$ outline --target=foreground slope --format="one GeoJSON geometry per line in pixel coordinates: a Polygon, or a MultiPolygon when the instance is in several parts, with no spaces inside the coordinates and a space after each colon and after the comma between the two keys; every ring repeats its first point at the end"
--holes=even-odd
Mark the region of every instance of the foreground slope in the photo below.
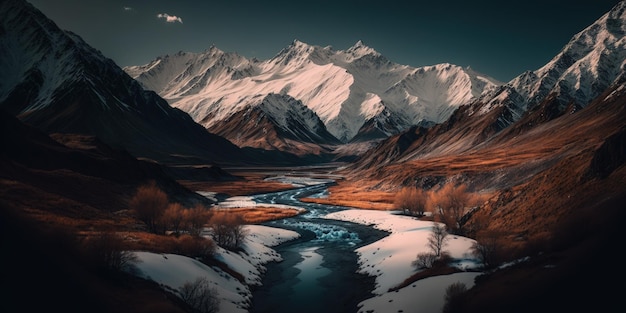
{"type": "Polygon", "coordinates": [[[82,135],[54,134],[54,139],[37,129],[23,123],[13,116],[0,111],[0,221],[1,245],[3,253],[0,270],[4,282],[11,286],[0,297],[2,311],[13,311],[17,307],[25,311],[59,310],[69,312],[189,312],[183,302],[153,282],[115,273],[94,271],[79,247],[80,235],[109,230],[142,231],[143,227],[128,210],[128,203],[138,187],[153,180],[168,196],[169,200],[191,206],[198,204],[211,205],[208,200],[180,185],[165,174],[161,166],[152,162],[140,161],[124,151],[114,149],[93,137],[82,135]],[[35,301],[22,301],[25,289],[37,295],[35,301]]]}
{"type": "Polygon", "coordinates": [[[112,61],[87,44],[75,34],[63,31],[33,6],[21,0],[8,0],[0,3],[0,66],[3,70],[0,74],[0,107],[25,122],[49,133],[58,132],[94,135],[111,146],[125,149],[135,156],[146,157],[162,161],[189,162],[236,161],[246,158],[235,145],[220,137],[209,133],[182,111],[170,107],[167,102],[153,92],[145,90],[112,61]]]}

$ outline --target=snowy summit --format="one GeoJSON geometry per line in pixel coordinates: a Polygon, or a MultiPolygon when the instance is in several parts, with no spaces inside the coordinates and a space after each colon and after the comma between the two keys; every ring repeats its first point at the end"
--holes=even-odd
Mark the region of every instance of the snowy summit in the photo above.
{"type": "MultiPolygon", "coordinates": [[[[280,94],[294,101],[282,101],[284,106],[270,112],[274,117],[277,111],[285,113],[292,112],[302,120],[319,119],[330,134],[344,142],[386,137],[419,123],[441,123],[459,106],[498,86],[499,82],[469,69],[450,64],[442,64],[418,68],[393,63],[375,50],[360,41],[346,50],[335,50],[331,47],[321,47],[294,40],[288,47],[282,50],[273,58],[265,61],[249,60],[235,53],[225,52],[213,47],[201,53],[184,52],[160,57],[146,65],[126,67],[125,71],[147,88],[155,91],[172,105],[187,112],[197,121],[212,131],[218,129],[221,122],[225,121],[250,108],[259,106],[268,95],[280,94]],[[318,117],[305,116],[309,111],[318,117]]],[[[281,129],[290,129],[283,118],[277,117],[275,122],[281,129]]],[[[228,138],[232,140],[235,136],[231,134],[228,138]]]]}

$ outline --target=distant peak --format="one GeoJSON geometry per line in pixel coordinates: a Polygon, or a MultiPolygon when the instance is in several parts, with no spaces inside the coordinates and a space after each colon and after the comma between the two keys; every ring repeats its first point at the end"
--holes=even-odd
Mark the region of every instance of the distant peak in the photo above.
{"type": "Polygon", "coordinates": [[[363,56],[368,54],[372,54],[379,55],[377,51],[370,47],[366,45],[365,44],[362,40],[359,40],[351,47],[346,51],[356,56],[363,56]]]}
{"type": "Polygon", "coordinates": [[[211,44],[208,49],[205,50],[205,52],[222,52],[222,50],[218,48],[217,47],[215,44],[211,44]]]}
{"type": "Polygon", "coordinates": [[[294,39],[287,49],[287,50],[298,51],[308,51],[313,48],[315,47],[297,39],[294,39]]]}
{"type": "Polygon", "coordinates": [[[298,47],[304,46],[306,47],[310,46],[308,44],[301,41],[297,39],[294,39],[291,44],[291,46],[298,47]]]}
{"type": "Polygon", "coordinates": [[[291,44],[287,47],[281,50],[272,60],[276,61],[285,65],[292,61],[297,60],[300,62],[306,60],[308,55],[316,48],[297,39],[294,39],[291,44]]]}

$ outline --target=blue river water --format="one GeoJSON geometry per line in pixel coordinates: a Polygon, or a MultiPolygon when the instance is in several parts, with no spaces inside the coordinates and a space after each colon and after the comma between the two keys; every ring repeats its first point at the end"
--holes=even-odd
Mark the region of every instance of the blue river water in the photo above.
{"type": "Polygon", "coordinates": [[[284,257],[282,262],[268,264],[266,273],[262,281],[263,285],[254,290],[251,313],[320,313],[357,313],[358,303],[372,296],[371,292],[374,288],[374,278],[358,273],[358,258],[355,252],[357,248],[383,238],[387,233],[362,225],[322,218],[325,214],[347,209],[346,207],[300,202],[299,198],[308,196],[315,197],[327,192],[327,184],[321,184],[292,190],[253,196],[254,200],[259,203],[282,204],[303,207],[308,211],[296,217],[265,223],[269,226],[293,230],[302,234],[301,238],[274,248],[284,257]]]}

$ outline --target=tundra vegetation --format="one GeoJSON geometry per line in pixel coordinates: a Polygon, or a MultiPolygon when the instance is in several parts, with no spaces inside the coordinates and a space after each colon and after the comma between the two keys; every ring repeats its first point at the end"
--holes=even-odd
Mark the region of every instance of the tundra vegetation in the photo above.
{"type": "Polygon", "coordinates": [[[170,203],[165,193],[152,182],[138,188],[136,193],[131,200],[129,204],[130,209],[135,212],[138,219],[144,222],[149,232],[159,235],[169,234],[180,238],[185,251],[196,245],[199,250],[194,254],[204,251],[210,253],[209,244],[202,244],[197,241],[211,241],[224,248],[233,250],[239,248],[247,236],[244,225],[245,221],[241,214],[231,214],[227,211],[220,211],[210,210],[199,203],[188,209],[177,203],[170,203]],[[206,230],[211,237],[202,236],[206,230]]]}
{"type": "Polygon", "coordinates": [[[404,187],[396,193],[394,204],[395,209],[403,211],[406,214],[418,217],[422,217],[429,213],[435,221],[445,224],[448,232],[459,235],[465,235],[469,232],[475,233],[480,225],[467,222],[468,218],[480,203],[484,202],[485,196],[478,193],[470,192],[465,184],[456,185],[452,183],[448,183],[438,188],[434,188],[430,190],[412,187],[404,187]]]}
{"type": "Polygon", "coordinates": [[[483,218],[478,217],[473,219],[468,219],[478,207],[487,197],[478,193],[470,192],[465,184],[456,185],[452,183],[448,183],[442,186],[428,190],[412,187],[404,187],[397,192],[394,202],[394,207],[408,215],[421,218],[429,215],[435,223],[431,230],[428,242],[429,251],[418,254],[413,264],[418,269],[426,269],[431,268],[436,264],[445,264],[449,257],[444,250],[449,233],[475,238],[477,242],[472,246],[472,252],[483,264],[486,268],[494,266],[500,261],[498,247],[498,234],[491,232],[485,232],[486,222],[483,218]]]}

